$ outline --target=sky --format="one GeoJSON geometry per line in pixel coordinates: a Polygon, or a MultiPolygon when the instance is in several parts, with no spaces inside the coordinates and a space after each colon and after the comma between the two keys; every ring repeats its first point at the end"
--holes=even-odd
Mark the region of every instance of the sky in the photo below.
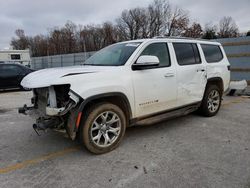
{"type": "MultiPolygon", "coordinates": [[[[76,24],[100,24],[106,21],[114,22],[124,9],[128,9],[138,7],[145,7],[154,0],[69,0],[0,0],[0,49],[7,49],[11,40],[15,35],[14,33],[16,29],[23,29],[26,35],[33,36],[39,34],[46,34],[50,28],[56,27],[62,27],[68,20],[72,21],[76,24]]],[[[178,6],[188,11],[192,21],[200,22],[204,26],[205,24],[210,22],[217,25],[219,21],[223,16],[231,16],[236,21],[241,33],[250,30],[250,0],[173,0],[168,0],[172,4],[178,6]]]]}

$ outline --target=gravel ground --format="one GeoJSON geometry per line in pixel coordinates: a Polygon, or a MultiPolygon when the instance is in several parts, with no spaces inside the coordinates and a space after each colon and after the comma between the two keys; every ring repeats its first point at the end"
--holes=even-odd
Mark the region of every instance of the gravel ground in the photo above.
{"type": "Polygon", "coordinates": [[[150,126],[129,128],[122,143],[115,151],[102,155],[92,155],[77,143],[70,140],[62,133],[50,131],[38,137],[32,128],[33,121],[30,117],[17,114],[17,108],[28,102],[32,92],[1,92],[0,97],[0,188],[19,187],[86,187],[90,188],[105,187],[142,187],[146,188],[157,187],[177,187],[190,188],[197,187],[240,188],[250,188],[250,99],[246,97],[224,97],[222,108],[217,116],[210,118],[205,118],[193,114],[150,126]]]}

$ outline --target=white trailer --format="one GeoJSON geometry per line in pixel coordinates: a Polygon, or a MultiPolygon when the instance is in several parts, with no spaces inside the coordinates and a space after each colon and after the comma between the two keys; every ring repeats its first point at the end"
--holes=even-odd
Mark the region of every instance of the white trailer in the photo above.
{"type": "Polygon", "coordinates": [[[0,63],[17,63],[21,64],[25,66],[30,66],[31,59],[30,58],[30,53],[29,49],[25,50],[0,50],[0,63]]]}

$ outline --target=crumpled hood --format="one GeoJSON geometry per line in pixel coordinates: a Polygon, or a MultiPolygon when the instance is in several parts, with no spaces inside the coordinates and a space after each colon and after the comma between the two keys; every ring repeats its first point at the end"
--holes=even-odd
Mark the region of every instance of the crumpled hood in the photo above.
{"type": "Polygon", "coordinates": [[[51,85],[67,84],[71,84],[66,82],[65,81],[67,77],[71,77],[75,75],[91,74],[105,71],[112,70],[116,67],[92,66],[73,66],[71,67],[67,67],[53,68],[45,69],[33,72],[24,77],[22,81],[21,80],[21,85],[25,88],[30,88],[30,89],[34,88],[47,87],[51,85]]]}

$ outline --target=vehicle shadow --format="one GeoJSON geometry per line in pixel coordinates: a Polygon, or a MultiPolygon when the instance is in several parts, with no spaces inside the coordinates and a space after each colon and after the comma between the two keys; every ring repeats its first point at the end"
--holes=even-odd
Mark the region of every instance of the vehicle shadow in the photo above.
{"type": "MultiPolygon", "coordinates": [[[[130,127],[127,128],[126,131],[125,135],[120,147],[124,147],[128,143],[133,144],[131,145],[135,144],[140,140],[144,138],[144,139],[148,137],[153,134],[156,135],[162,135],[163,130],[165,132],[172,131],[181,127],[185,126],[186,123],[195,116],[198,116],[194,114],[190,114],[188,115],[182,116],[175,118],[167,120],[162,121],[158,123],[151,124],[145,125],[138,125],[130,127]]],[[[51,139],[56,140],[56,142],[60,143],[64,143],[66,145],[79,147],[79,152],[77,152],[78,154],[83,152],[86,157],[93,156],[93,154],[87,151],[83,144],[81,142],[78,138],[72,142],[66,133],[64,133],[56,131],[51,130],[49,133],[42,134],[40,138],[44,136],[51,139]]],[[[35,136],[35,131],[34,134],[35,136]]],[[[123,150],[122,148],[120,149],[123,150]]]]}
{"type": "MultiPolygon", "coordinates": [[[[98,157],[87,151],[83,144],[79,140],[79,138],[73,141],[68,137],[67,133],[63,131],[59,131],[49,130],[45,132],[41,131],[39,136],[32,130],[32,126],[30,124],[30,136],[24,139],[22,143],[27,143],[32,140],[33,144],[28,148],[36,150],[35,148],[39,148],[39,146],[43,145],[43,148],[47,148],[44,150],[50,150],[53,154],[53,152],[57,152],[69,148],[76,147],[80,150],[73,153],[76,153],[70,156],[75,156],[77,159],[77,156],[82,155],[88,158],[93,156],[98,157]]],[[[161,122],[148,125],[140,125],[127,128],[124,139],[122,142],[119,150],[116,150],[116,152],[124,152],[127,148],[128,143],[134,145],[138,144],[138,140],[144,140],[151,137],[151,135],[156,135],[162,137],[168,132],[174,131],[182,127],[195,116],[198,116],[194,114],[189,114],[189,115],[178,117],[173,119],[165,120],[161,122]]],[[[109,153],[111,154],[107,154],[107,157],[114,154],[109,153]]],[[[3,114],[6,111],[2,111],[3,114]]],[[[145,145],[147,144],[149,143],[145,143],[145,145]]],[[[1,108],[0,111],[1,114],[1,108]]],[[[9,91],[12,92],[14,91],[9,91]]]]}

